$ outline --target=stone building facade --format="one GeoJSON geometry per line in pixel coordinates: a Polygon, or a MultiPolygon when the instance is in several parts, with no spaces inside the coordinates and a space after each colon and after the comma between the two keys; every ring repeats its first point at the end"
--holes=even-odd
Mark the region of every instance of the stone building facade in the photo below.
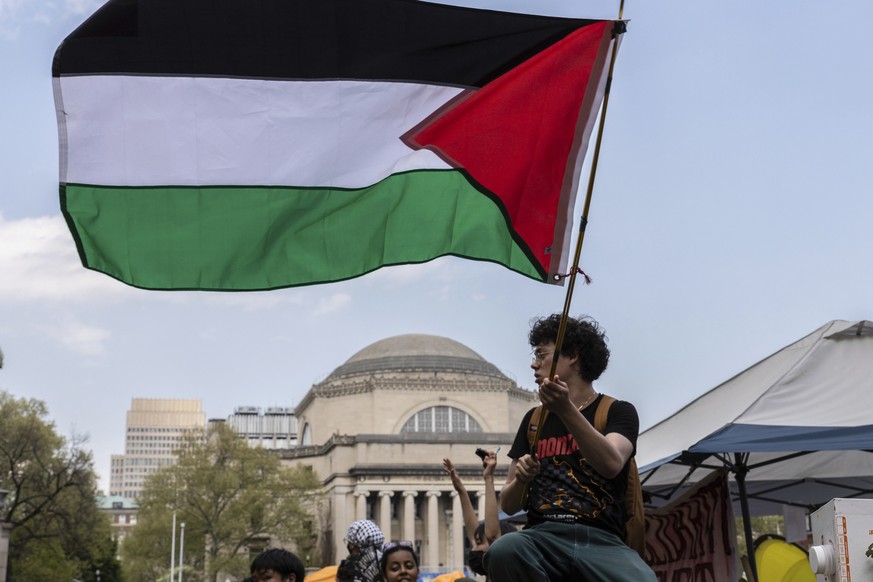
{"type": "Polygon", "coordinates": [[[130,499],[117,495],[113,496],[103,496],[97,498],[97,507],[102,513],[107,515],[110,521],[110,530],[112,539],[120,546],[126,537],[133,529],[137,522],[138,505],[130,499]]]}
{"type": "Polygon", "coordinates": [[[379,524],[388,540],[412,540],[419,550],[424,571],[450,571],[464,567],[466,540],[459,499],[442,467],[442,458],[449,457],[456,464],[482,518],[484,505],[481,465],[474,452],[477,447],[501,449],[497,472],[498,490],[508,467],[507,453],[523,414],[536,404],[536,392],[525,390],[468,347],[448,338],[425,335],[404,335],[381,340],[359,351],[309,390],[295,410],[299,431],[299,447],[282,453],[285,464],[309,464],[322,479],[326,493],[317,542],[322,564],[336,563],[347,554],[343,539],[350,522],[367,517],[379,524]]]}

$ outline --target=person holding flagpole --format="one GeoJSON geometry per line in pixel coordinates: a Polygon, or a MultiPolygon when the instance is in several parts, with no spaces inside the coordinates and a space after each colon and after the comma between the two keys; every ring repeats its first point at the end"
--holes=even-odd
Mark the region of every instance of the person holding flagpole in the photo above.
{"type": "Polygon", "coordinates": [[[528,412],[522,421],[509,454],[512,460],[500,498],[503,511],[511,515],[524,508],[528,510],[528,526],[518,533],[497,538],[483,558],[490,578],[504,582],[656,582],[655,575],[638,554],[624,543],[625,510],[624,506],[630,458],[634,455],[639,422],[635,408],[628,402],[614,401],[609,408],[605,429],[602,433],[595,428],[595,415],[602,397],[592,385],[607,367],[609,356],[605,334],[595,320],[588,318],[569,318],[553,378],[549,378],[561,316],[557,314],[535,320],[529,335],[529,341],[534,350],[532,366],[543,409],[534,418],[535,408],[528,412]],[[536,450],[531,452],[533,430],[537,431],[536,450]],[[541,419],[544,425],[538,430],[536,425],[541,419]]]}

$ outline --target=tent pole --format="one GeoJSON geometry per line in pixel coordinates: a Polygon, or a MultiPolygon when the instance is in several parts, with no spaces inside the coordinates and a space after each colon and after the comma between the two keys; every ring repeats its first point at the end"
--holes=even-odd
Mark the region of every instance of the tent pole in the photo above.
{"type": "Polygon", "coordinates": [[[753,534],[751,529],[750,514],[746,489],[745,484],[745,478],[748,471],[748,467],[746,463],[746,459],[743,453],[735,453],[735,461],[733,469],[738,488],[740,499],[743,523],[747,549],[747,554],[753,579],[751,582],[757,582],[757,567],[755,558],[753,534]]]}

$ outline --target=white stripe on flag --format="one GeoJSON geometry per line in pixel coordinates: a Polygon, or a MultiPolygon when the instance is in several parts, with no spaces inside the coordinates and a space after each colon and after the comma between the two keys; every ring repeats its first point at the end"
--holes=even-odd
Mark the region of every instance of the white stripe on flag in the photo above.
{"type": "Polygon", "coordinates": [[[169,185],[264,185],[366,187],[392,174],[413,169],[445,169],[449,167],[429,150],[412,151],[398,138],[463,90],[459,88],[409,83],[354,81],[279,81],[217,78],[102,76],[75,76],[60,78],[66,136],[67,176],[60,176],[63,182],[123,186],[169,185]]]}

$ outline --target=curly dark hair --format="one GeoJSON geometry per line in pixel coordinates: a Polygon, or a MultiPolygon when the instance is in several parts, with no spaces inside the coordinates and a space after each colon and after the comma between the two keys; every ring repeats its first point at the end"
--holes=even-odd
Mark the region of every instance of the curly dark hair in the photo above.
{"type": "Polygon", "coordinates": [[[251,565],[250,571],[252,575],[263,573],[269,570],[279,573],[283,580],[288,580],[293,573],[296,582],[303,582],[305,575],[305,569],[301,560],[295,554],[283,549],[276,548],[266,550],[256,557],[251,565]]]}
{"type": "MultiPolygon", "coordinates": [[[[567,321],[564,340],[561,349],[561,355],[567,357],[578,356],[577,367],[581,377],[588,382],[592,382],[599,378],[607,367],[609,361],[610,353],[606,343],[608,339],[604,331],[594,319],[588,316],[581,316],[576,318],[569,317],[567,321]]],[[[553,314],[549,316],[533,319],[528,341],[532,348],[542,345],[555,342],[557,336],[561,318],[561,314],[553,314]]]]}

